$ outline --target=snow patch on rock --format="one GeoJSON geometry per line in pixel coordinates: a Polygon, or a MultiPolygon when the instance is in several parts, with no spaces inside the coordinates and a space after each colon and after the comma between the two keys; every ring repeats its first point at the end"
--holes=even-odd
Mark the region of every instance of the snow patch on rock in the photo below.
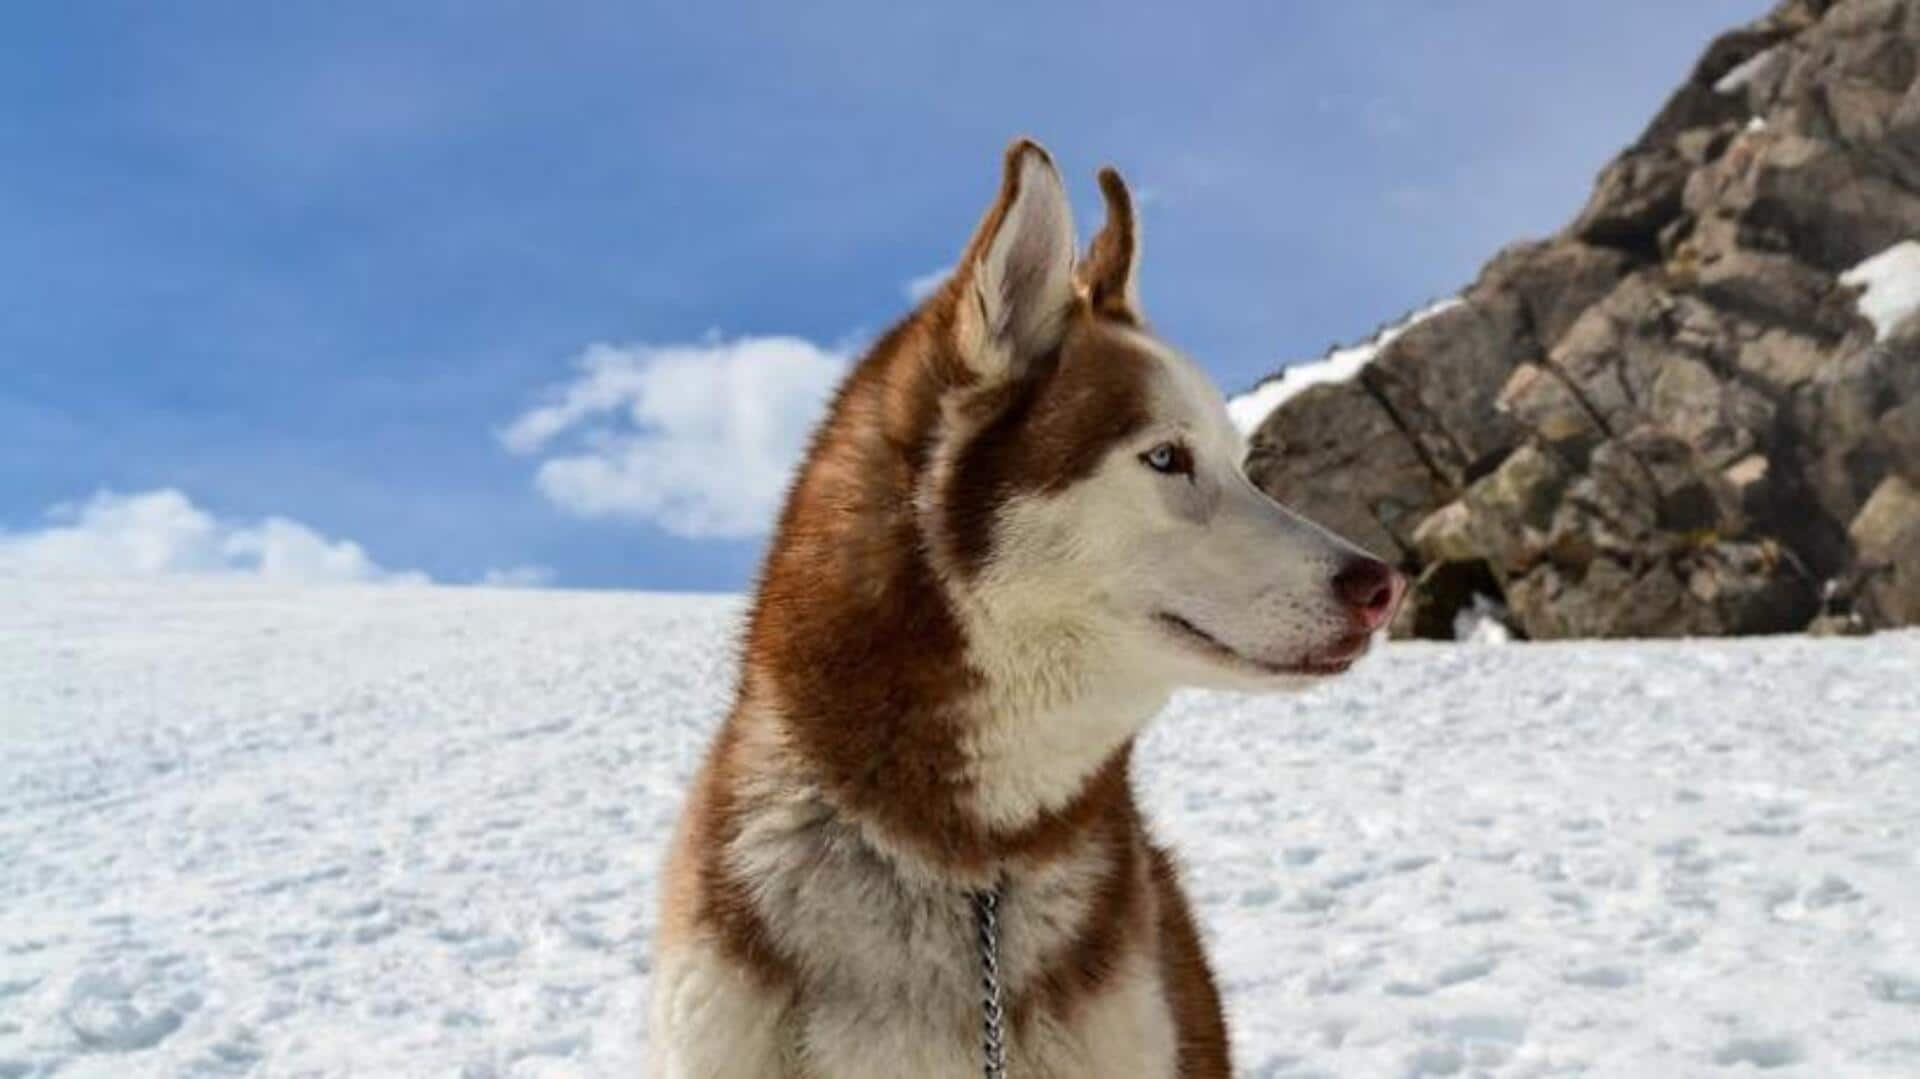
{"type": "Polygon", "coordinates": [[[1883,339],[1920,310],[1920,240],[1906,240],[1894,245],[1845,272],[1840,278],[1841,284],[1863,288],[1857,300],[1857,310],[1875,326],[1877,339],[1883,339]]]}
{"type": "Polygon", "coordinates": [[[1472,595],[1471,603],[1458,611],[1453,619],[1453,636],[1456,641],[1472,644],[1506,644],[1512,640],[1512,631],[1508,628],[1509,616],[1506,606],[1493,598],[1481,593],[1472,595]]]}
{"type": "Polygon", "coordinates": [[[1727,95],[1740,93],[1771,64],[1779,57],[1779,48],[1775,46],[1761,51],[1730,70],[1715,82],[1713,89],[1716,93],[1727,95]]]}
{"type": "Polygon", "coordinates": [[[1461,304],[1460,298],[1449,298],[1419,310],[1399,321],[1382,328],[1363,343],[1332,350],[1321,359],[1287,366],[1246,393],[1238,395],[1228,401],[1228,413],[1236,427],[1244,434],[1250,435],[1281,404],[1312,386],[1350,380],[1369,364],[1380,351],[1416,324],[1461,304]]]}

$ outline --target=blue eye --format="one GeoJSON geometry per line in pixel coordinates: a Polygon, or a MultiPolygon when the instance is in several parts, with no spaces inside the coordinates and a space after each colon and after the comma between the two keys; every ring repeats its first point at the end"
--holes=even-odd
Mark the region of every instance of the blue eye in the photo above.
{"type": "Polygon", "coordinates": [[[1156,445],[1141,455],[1142,462],[1155,471],[1170,475],[1191,475],[1193,471],[1193,460],[1190,452],[1183,444],[1169,442],[1156,445]]]}

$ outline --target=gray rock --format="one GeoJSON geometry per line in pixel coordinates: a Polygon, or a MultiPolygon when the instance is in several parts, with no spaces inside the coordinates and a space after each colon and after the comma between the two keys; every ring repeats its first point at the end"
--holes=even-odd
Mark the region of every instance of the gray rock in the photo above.
{"type": "Polygon", "coordinates": [[[1719,375],[1701,361],[1688,357],[1676,357],[1660,367],[1649,389],[1645,412],[1667,430],[1689,444],[1709,466],[1723,466],[1753,452],[1772,429],[1775,404],[1761,392],[1719,375]]]}
{"type": "Polygon", "coordinates": [[[1509,377],[1496,400],[1497,409],[1523,425],[1535,441],[1555,448],[1567,456],[1582,457],[1605,436],[1606,430],[1599,418],[1581,399],[1573,384],[1556,368],[1541,362],[1521,365],[1509,377]]]}
{"type": "Polygon", "coordinates": [[[1397,337],[1359,376],[1417,446],[1419,452],[1450,488],[1462,487],[1489,462],[1501,459],[1518,441],[1522,432],[1494,409],[1494,398],[1515,365],[1534,353],[1533,341],[1518,298],[1507,292],[1488,291],[1420,322],[1397,337]]]}
{"type": "Polygon", "coordinates": [[[1893,238],[1920,234],[1920,199],[1873,158],[1835,142],[1792,132],[1759,132],[1740,139],[1729,152],[1688,180],[1685,200],[1690,212],[1736,222],[1740,244],[1760,250],[1789,251],[1799,260],[1835,275],[1891,244],[1893,238]]]}
{"type": "Polygon", "coordinates": [[[1565,467],[1550,454],[1530,445],[1519,448],[1492,472],[1474,483],[1461,498],[1442,507],[1422,521],[1412,537],[1418,555],[1429,564],[1453,562],[1486,564],[1495,576],[1501,578],[1524,573],[1545,551],[1554,511],[1569,478],[1565,467]]]}
{"type": "Polygon", "coordinates": [[[1766,329],[1742,343],[1735,361],[1739,377],[1777,400],[1787,399],[1799,388],[1813,379],[1839,357],[1837,351],[1815,339],[1782,329],[1766,329]]]}
{"type": "Polygon", "coordinates": [[[1838,277],[1863,259],[1920,234],[1920,4],[1912,0],[1788,0],[1754,23],[1719,37],[1634,144],[1600,172],[1591,196],[1561,235],[1501,250],[1462,294],[1464,303],[1409,329],[1351,383],[1307,391],[1276,410],[1253,436],[1249,472],[1267,489],[1400,563],[1416,575],[1415,593],[1394,631],[1445,637],[1459,608],[1481,592],[1506,601],[1517,629],[1534,638],[1779,632],[1812,626],[1837,633],[1920,621],[1920,507],[1920,315],[1879,339],[1838,277]]]}
{"type": "Polygon", "coordinates": [[[1595,192],[1570,228],[1572,234],[1587,243],[1639,253],[1655,251],[1660,231],[1678,215],[1690,173],[1688,161],[1673,148],[1657,147],[1645,151],[1628,153],[1607,166],[1599,176],[1595,192]]]}
{"type": "Polygon", "coordinates": [[[1858,602],[1871,623],[1880,625],[1909,624],[1920,620],[1920,487],[1901,476],[1889,476],[1878,486],[1848,529],[1859,556],[1855,571],[1858,602]]]}
{"type": "Polygon", "coordinates": [[[1896,472],[1912,482],[1920,483],[1920,397],[1906,401],[1882,414],[1876,422],[1880,439],[1887,447],[1890,465],[1896,472]]]}
{"type": "Polygon", "coordinates": [[[1253,481],[1275,497],[1384,558],[1402,560],[1411,548],[1413,529],[1430,508],[1445,499],[1446,487],[1381,405],[1359,381],[1311,387],[1275,411],[1252,436],[1245,470],[1253,481]]]}
{"type": "Polygon", "coordinates": [[[1766,519],[1774,512],[1771,496],[1773,490],[1771,461],[1764,454],[1754,453],[1742,458],[1722,471],[1721,476],[1730,497],[1745,520],[1766,519]]]}
{"type": "Polygon", "coordinates": [[[1854,305],[1834,278],[1803,264],[1787,253],[1735,249],[1701,259],[1693,291],[1713,307],[1739,316],[1761,327],[1779,326],[1829,345],[1850,333],[1861,334],[1868,330],[1854,305]]]}
{"type": "Polygon", "coordinates": [[[1470,297],[1496,292],[1510,293],[1518,298],[1537,351],[1551,347],[1584,310],[1610,291],[1632,267],[1632,259],[1619,251],[1568,240],[1518,244],[1501,251],[1484,269],[1469,293],[1470,297]]]}

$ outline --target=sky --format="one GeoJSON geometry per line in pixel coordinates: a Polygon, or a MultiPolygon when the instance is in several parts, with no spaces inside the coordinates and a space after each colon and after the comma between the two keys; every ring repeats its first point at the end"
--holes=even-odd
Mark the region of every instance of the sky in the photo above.
{"type": "Polygon", "coordinates": [[[1633,0],[1577,5],[1533,1],[1036,5],[524,3],[115,4],[12,5],[0,18],[0,572],[236,573],[304,579],[733,591],[750,582],[797,445],[844,366],[950,264],[996,188],[999,152],[1015,134],[1039,137],[1063,166],[1084,237],[1100,220],[1093,171],[1115,163],[1140,193],[1145,239],[1140,292],[1156,328],[1232,392],[1459,289],[1501,245],[1554,231],[1575,214],[1600,166],[1639,131],[1715,33],[1760,14],[1761,2],[1633,0]]]}

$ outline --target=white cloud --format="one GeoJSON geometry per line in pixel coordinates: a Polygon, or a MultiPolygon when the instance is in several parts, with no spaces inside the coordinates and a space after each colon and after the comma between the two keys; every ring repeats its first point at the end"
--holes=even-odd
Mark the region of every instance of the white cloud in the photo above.
{"type": "Polygon", "coordinates": [[[945,266],[914,277],[905,282],[902,287],[902,293],[908,301],[918,304],[932,294],[951,274],[954,269],[950,266],[945,266]]]}
{"type": "Polygon", "coordinates": [[[476,583],[484,587],[505,588],[539,588],[552,584],[556,572],[550,567],[539,565],[518,565],[504,568],[489,568],[476,583]]]}
{"type": "Polygon", "coordinates": [[[33,574],[152,576],[175,574],[224,574],[313,583],[365,582],[426,583],[429,579],[420,572],[394,572],[377,565],[356,542],[331,539],[297,521],[275,516],[249,524],[213,517],[178,490],[167,488],[132,494],[101,491],[83,501],[58,505],[47,511],[48,525],[38,530],[0,533],[0,571],[33,574]]]}
{"type": "Polygon", "coordinates": [[[808,436],[847,365],[848,353],[792,337],[715,338],[690,345],[591,345],[577,361],[577,377],[554,390],[548,403],[520,415],[499,434],[503,445],[519,455],[545,454],[536,473],[536,488],[558,507],[581,516],[645,520],[684,537],[746,537],[768,529],[808,436]]]}

